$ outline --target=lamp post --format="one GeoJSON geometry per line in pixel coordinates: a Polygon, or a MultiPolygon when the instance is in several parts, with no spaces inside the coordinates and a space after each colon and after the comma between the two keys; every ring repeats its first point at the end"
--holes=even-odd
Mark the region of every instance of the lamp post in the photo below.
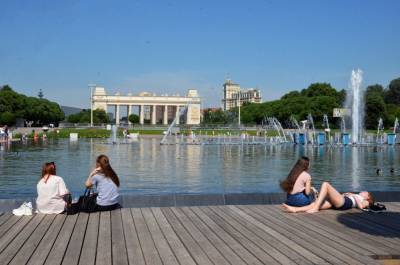
{"type": "Polygon", "coordinates": [[[91,112],[90,127],[93,127],[93,87],[96,85],[92,84],[87,85],[90,87],[90,96],[91,94],[90,98],[91,106],[90,105],[91,112]]]}
{"type": "Polygon", "coordinates": [[[240,90],[239,88],[238,95],[238,126],[240,130],[241,122],[240,107],[241,103],[240,105],[240,90]]]}

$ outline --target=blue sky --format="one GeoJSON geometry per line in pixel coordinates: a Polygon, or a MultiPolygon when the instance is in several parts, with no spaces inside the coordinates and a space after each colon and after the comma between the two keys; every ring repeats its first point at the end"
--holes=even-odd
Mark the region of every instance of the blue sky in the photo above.
{"type": "Polygon", "coordinates": [[[400,1],[267,1],[183,1],[73,1],[0,1],[0,85],[8,84],[21,93],[36,95],[41,88],[47,98],[68,106],[89,107],[89,94],[88,83],[95,83],[105,87],[108,92],[132,92],[149,91],[157,93],[183,93],[190,88],[197,88],[206,107],[220,105],[223,82],[227,76],[244,87],[257,87],[261,89],[264,100],[276,99],[288,91],[307,87],[311,82],[329,82],[338,89],[347,88],[351,70],[360,67],[364,72],[364,85],[379,83],[386,86],[391,80],[400,76],[400,15],[400,1]]]}

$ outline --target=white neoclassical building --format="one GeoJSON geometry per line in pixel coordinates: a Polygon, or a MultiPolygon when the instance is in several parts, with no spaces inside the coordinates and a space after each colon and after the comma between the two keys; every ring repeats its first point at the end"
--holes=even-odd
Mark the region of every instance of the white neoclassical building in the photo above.
{"type": "Polygon", "coordinates": [[[168,95],[157,96],[151,93],[146,92],[142,92],[137,95],[121,95],[118,93],[111,95],[107,94],[105,88],[96,86],[92,87],[92,108],[105,110],[106,112],[109,106],[115,106],[115,121],[117,125],[120,124],[120,108],[123,107],[127,108],[127,115],[132,114],[133,107],[138,106],[139,108],[139,116],[140,124],[144,124],[146,118],[154,125],[159,123],[166,125],[176,118],[177,118],[177,124],[190,124],[195,125],[200,124],[200,105],[201,101],[197,91],[193,89],[188,90],[187,96],[166,96],[168,95]],[[182,114],[180,109],[187,107],[187,111],[182,114]]]}

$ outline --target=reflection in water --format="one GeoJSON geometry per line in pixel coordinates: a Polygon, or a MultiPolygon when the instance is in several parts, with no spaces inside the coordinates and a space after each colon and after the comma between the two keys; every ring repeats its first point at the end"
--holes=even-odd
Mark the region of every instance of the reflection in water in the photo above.
{"type": "Polygon", "coordinates": [[[245,145],[205,145],[178,145],[160,146],[158,138],[143,138],[139,141],[113,145],[101,140],[92,139],[73,142],[66,140],[50,140],[44,144],[40,141],[33,144],[14,144],[0,151],[0,198],[36,196],[36,184],[39,177],[42,163],[54,160],[57,164],[57,173],[64,178],[70,190],[76,195],[80,195],[84,189],[83,184],[89,172],[95,165],[95,159],[100,154],[105,154],[110,157],[111,163],[120,177],[122,193],[154,194],[167,193],[212,193],[253,192],[279,192],[279,180],[285,178],[296,160],[303,155],[309,156],[311,160],[310,172],[313,178],[313,184],[317,186],[323,181],[329,181],[340,190],[400,190],[400,163],[398,155],[399,146],[371,147],[332,147],[324,146],[318,147],[287,145],[253,146],[245,145]],[[382,168],[383,175],[376,175],[376,168],[382,168]]]}
{"type": "Polygon", "coordinates": [[[352,164],[352,171],[351,175],[352,179],[352,190],[350,191],[355,191],[359,190],[360,186],[359,180],[360,176],[359,163],[358,157],[359,153],[359,149],[358,151],[357,148],[352,148],[352,154],[351,158],[352,164]]]}

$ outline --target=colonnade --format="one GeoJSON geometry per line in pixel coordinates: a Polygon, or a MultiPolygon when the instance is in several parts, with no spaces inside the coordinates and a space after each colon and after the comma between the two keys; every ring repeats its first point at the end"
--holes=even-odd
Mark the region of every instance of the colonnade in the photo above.
{"type": "MultiPolygon", "coordinates": [[[[136,105],[116,104],[107,104],[107,106],[115,105],[115,121],[116,125],[120,125],[120,107],[127,107],[127,119],[133,112],[133,107],[138,106],[139,108],[139,124],[143,125],[145,120],[145,107],[150,107],[150,124],[154,125],[157,124],[157,107],[162,107],[162,125],[169,125],[169,118],[173,119],[177,118],[176,124],[180,124],[180,109],[185,106],[179,105],[136,105]],[[171,109],[175,109],[174,115],[170,117],[169,113],[171,109]]],[[[131,124],[131,123],[128,119],[128,123],[131,124]]]]}
{"type": "Polygon", "coordinates": [[[159,123],[166,125],[177,117],[177,124],[200,124],[200,106],[201,102],[197,90],[189,89],[186,96],[170,96],[166,95],[158,96],[154,94],[146,92],[142,92],[137,95],[121,95],[118,93],[114,95],[108,95],[103,87],[98,87],[94,85],[91,87],[92,93],[91,105],[92,109],[101,109],[108,113],[108,108],[114,106],[115,110],[116,124],[120,124],[121,108],[122,107],[126,108],[127,117],[133,113],[133,108],[139,107],[139,123],[144,124],[145,120],[149,120],[152,125],[159,123]],[[185,119],[184,121],[180,116],[180,108],[188,108],[184,115],[185,119]]]}

